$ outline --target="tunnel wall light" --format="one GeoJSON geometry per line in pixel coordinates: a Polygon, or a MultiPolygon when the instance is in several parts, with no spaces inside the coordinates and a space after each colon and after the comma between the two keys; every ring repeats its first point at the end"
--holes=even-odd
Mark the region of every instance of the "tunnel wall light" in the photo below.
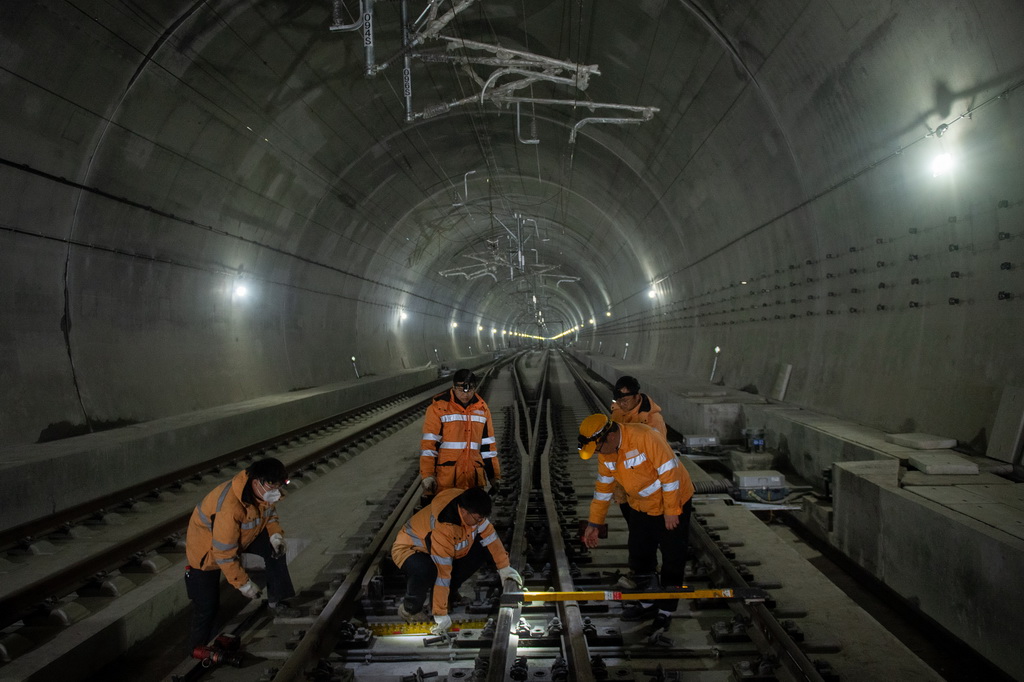
{"type": "Polygon", "coordinates": [[[713,383],[717,367],[717,364],[720,351],[721,350],[719,346],[715,346],[714,351],[714,357],[713,366],[711,371],[711,375],[709,381],[713,383]]]}
{"type": "Polygon", "coordinates": [[[357,365],[355,356],[351,356],[351,359],[352,365],[355,375],[357,379],[360,378],[360,374],[357,365]]]}
{"type": "Polygon", "coordinates": [[[624,348],[622,356],[622,360],[626,359],[629,348],[629,344],[630,343],[626,342],[624,348]]]}
{"type": "Polygon", "coordinates": [[[934,178],[952,172],[955,165],[955,161],[951,154],[944,152],[936,156],[931,163],[931,171],[934,178]]]}

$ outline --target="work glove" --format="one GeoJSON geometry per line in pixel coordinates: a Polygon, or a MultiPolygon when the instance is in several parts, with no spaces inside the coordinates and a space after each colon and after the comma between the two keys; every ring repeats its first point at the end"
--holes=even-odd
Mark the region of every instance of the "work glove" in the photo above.
{"type": "Polygon", "coordinates": [[[430,630],[431,633],[438,636],[446,636],[452,625],[452,618],[448,615],[441,616],[435,615],[434,617],[435,625],[430,630]]]}
{"type": "Polygon", "coordinates": [[[433,476],[429,476],[422,479],[421,484],[426,494],[433,494],[436,490],[437,485],[436,480],[433,476]]]}
{"type": "Polygon", "coordinates": [[[260,598],[261,594],[259,587],[251,580],[238,589],[247,599],[254,600],[260,598]]]}
{"type": "Polygon", "coordinates": [[[499,479],[493,479],[490,483],[489,494],[493,497],[498,496],[501,492],[501,487],[499,479]]]}
{"type": "Polygon", "coordinates": [[[506,580],[513,580],[521,591],[523,589],[524,583],[522,576],[513,568],[510,566],[498,570],[498,573],[501,579],[503,585],[506,580]]]}
{"type": "Polygon", "coordinates": [[[287,546],[283,535],[279,533],[275,533],[270,536],[270,542],[272,546],[272,554],[273,558],[280,558],[286,555],[287,551],[287,546]]]}

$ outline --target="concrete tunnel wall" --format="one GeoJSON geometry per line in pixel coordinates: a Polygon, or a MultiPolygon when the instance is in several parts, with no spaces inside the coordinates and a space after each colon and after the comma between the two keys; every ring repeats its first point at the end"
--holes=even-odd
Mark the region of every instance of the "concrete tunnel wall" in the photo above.
{"type": "MultiPolygon", "coordinates": [[[[922,430],[970,441],[989,432],[1003,387],[1023,385],[1024,162],[1021,151],[1024,11],[1016,0],[817,2],[481,2],[451,26],[453,35],[484,40],[601,67],[585,98],[660,108],[651,120],[637,125],[587,125],[570,146],[567,132],[585,113],[538,105],[534,114],[539,145],[516,144],[513,117],[479,106],[405,124],[394,70],[366,80],[356,37],[329,33],[331,3],[168,2],[158,7],[45,1],[5,4],[0,14],[0,380],[0,446],[32,443],[51,425],[146,420],[349,378],[354,354],[362,371],[383,371],[463,358],[510,343],[512,331],[549,336],[583,323],[582,331],[562,338],[580,347],[632,358],[637,363],[709,376],[713,346],[722,347],[717,376],[733,387],[770,388],[780,363],[793,364],[788,401],[887,430],[922,430]],[[519,210],[537,220],[535,260],[578,282],[522,272],[446,279],[439,271],[470,262],[503,234],[497,223],[519,210]],[[938,149],[957,155],[957,172],[933,178],[927,167],[938,149]],[[231,294],[238,281],[251,287],[245,301],[231,294]]],[[[417,107],[445,99],[469,86],[449,72],[416,73],[417,107]]],[[[394,16],[379,15],[381,55],[396,46],[394,16]]]]}

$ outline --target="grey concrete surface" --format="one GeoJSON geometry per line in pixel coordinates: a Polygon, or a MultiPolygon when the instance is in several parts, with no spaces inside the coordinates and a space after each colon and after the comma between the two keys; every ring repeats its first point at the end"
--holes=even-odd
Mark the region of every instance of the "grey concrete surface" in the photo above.
{"type": "MultiPolygon", "coordinates": [[[[1024,386],[1022,183],[1024,15],[1017,0],[778,3],[493,0],[475,3],[443,30],[449,37],[490,41],[600,68],[585,91],[550,84],[516,92],[537,97],[658,108],[643,124],[586,124],[571,145],[569,133],[591,110],[577,106],[529,105],[522,128],[540,144],[518,143],[515,116],[491,103],[473,104],[406,123],[397,67],[367,79],[359,35],[330,32],[332,3],[171,1],[145,11],[120,3],[43,1],[4,4],[0,20],[0,333],[0,445],[31,444],[44,432],[142,422],[344,380],[358,370],[379,373],[463,358],[525,341],[517,333],[558,340],[645,366],[708,377],[719,346],[716,374],[729,387],[772,391],[781,365],[790,367],[785,399],[798,405],[891,432],[924,431],[967,441],[989,432],[1004,389],[1024,386]],[[934,177],[929,166],[941,151],[956,159],[952,172],[934,177]]],[[[413,60],[413,113],[478,92],[471,78],[449,65],[413,60]]],[[[378,65],[398,50],[396,9],[378,6],[378,65]]]]}
{"type": "Polygon", "coordinates": [[[430,383],[437,379],[437,370],[430,368],[369,377],[328,386],[262,398],[161,419],[133,426],[49,443],[0,449],[0,498],[6,499],[0,530],[7,530],[110,494],[130,485],[164,476],[277,435],[394,394],[430,383]]]}
{"type": "MultiPolygon", "coordinates": [[[[388,375],[551,339],[589,354],[593,363],[677,384],[668,419],[680,429],[735,434],[745,426],[766,426],[800,475],[817,485],[835,462],[908,463],[908,453],[877,441],[883,433],[925,432],[967,443],[1006,464],[1019,464],[1024,376],[1024,157],[1020,153],[1024,116],[1024,15],[1019,0],[808,2],[493,0],[477,3],[444,29],[450,37],[486,41],[601,68],[586,90],[537,83],[529,93],[574,104],[528,106],[522,124],[540,144],[518,143],[514,115],[490,102],[406,121],[400,68],[366,79],[358,35],[330,32],[332,3],[170,1],[157,5],[41,0],[3,3],[0,23],[0,448],[22,448],[42,437],[123,424],[127,439],[140,426],[349,380],[358,372],[388,375]],[[658,107],[650,121],[586,125],[571,145],[568,134],[591,110],[578,102],[658,107]],[[935,176],[929,167],[940,152],[954,158],[953,171],[935,176]],[[786,367],[785,407],[766,404],[760,395],[781,395],[780,367],[786,367]]],[[[97,489],[111,472],[144,475],[126,440],[123,447],[81,457],[87,466],[32,468],[28,454],[2,471],[24,506],[43,510],[63,503],[78,481],[97,489]]],[[[473,79],[446,64],[413,62],[412,112],[476,93],[473,79]]],[[[399,50],[395,6],[378,2],[378,64],[399,50]]],[[[219,440],[225,434],[195,432],[195,439],[219,440]]]]}
{"type": "MultiPolygon", "coordinates": [[[[978,488],[912,486],[901,488],[897,482],[898,462],[893,461],[840,463],[835,466],[835,520],[833,541],[838,548],[1013,677],[1024,678],[1024,657],[1016,634],[1024,627],[1024,596],[1010,576],[1020,575],[1024,567],[1024,512],[978,493],[978,488]]],[[[1020,499],[1019,484],[1005,487],[1014,490],[1014,499],[1020,499]]],[[[1005,486],[991,486],[998,491],[1005,486]]]]}

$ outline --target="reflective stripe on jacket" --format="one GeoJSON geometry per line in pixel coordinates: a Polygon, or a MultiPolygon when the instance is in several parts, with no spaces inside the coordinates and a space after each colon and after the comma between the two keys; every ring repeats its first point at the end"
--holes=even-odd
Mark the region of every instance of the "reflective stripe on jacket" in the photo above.
{"type": "Polygon", "coordinates": [[[240,555],[265,528],[270,535],[282,532],[275,506],[261,501],[253,505],[242,503],[242,494],[249,483],[247,471],[241,471],[230,480],[219,485],[206,495],[193,512],[188,527],[186,541],[186,553],[189,564],[192,568],[207,571],[222,570],[227,580],[236,588],[243,586],[250,578],[240,563],[240,555]]]}
{"type": "Polygon", "coordinates": [[[504,568],[510,565],[509,557],[493,526],[486,518],[475,526],[436,521],[445,507],[463,493],[463,489],[451,488],[436,494],[429,505],[414,515],[398,534],[392,549],[392,558],[399,568],[415,552],[429,553],[437,569],[437,576],[433,589],[432,611],[434,615],[447,615],[448,603],[453,562],[467,555],[475,540],[488,549],[498,569],[504,568]]]}
{"type": "Polygon", "coordinates": [[[421,441],[420,468],[421,477],[433,476],[437,482],[438,489],[481,487],[487,483],[487,475],[484,465],[485,460],[490,462],[495,480],[500,478],[500,467],[495,436],[490,411],[484,400],[476,394],[466,407],[460,404],[450,390],[436,396],[426,410],[421,441]]]}
{"type": "Polygon", "coordinates": [[[640,393],[641,399],[633,409],[628,411],[622,410],[617,401],[613,401],[611,407],[611,420],[620,423],[643,423],[653,428],[667,439],[667,427],[660,407],[648,395],[640,393]]]}
{"type": "Polygon", "coordinates": [[[687,471],[679,461],[663,437],[645,424],[619,424],[621,439],[616,452],[609,455],[598,453],[598,475],[589,512],[589,522],[599,524],[604,522],[616,482],[620,484],[626,493],[626,501],[632,509],[651,515],[680,515],[683,505],[694,495],[694,487],[687,471]]]}

